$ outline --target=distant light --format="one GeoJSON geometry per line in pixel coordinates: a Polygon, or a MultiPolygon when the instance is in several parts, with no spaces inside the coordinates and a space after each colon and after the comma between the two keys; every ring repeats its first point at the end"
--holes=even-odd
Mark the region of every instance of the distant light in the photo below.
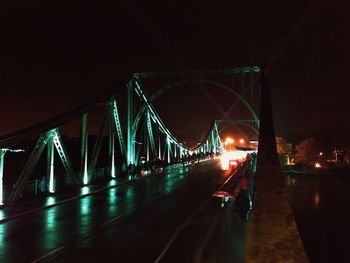
{"type": "Polygon", "coordinates": [[[235,166],[237,166],[238,162],[237,164],[237,161],[233,160],[231,160],[229,164],[235,166]]]}
{"type": "Polygon", "coordinates": [[[323,152],[321,152],[320,151],[319,156],[322,156],[323,154],[323,152]]]}
{"type": "Polygon", "coordinates": [[[222,154],[220,158],[221,158],[221,164],[222,170],[228,170],[230,162],[232,161],[232,162],[236,161],[238,165],[238,161],[244,161],[247,155],[247,153],[246,151],[242,151],[236,150],[234,151],[228,151],[222,154]]]}
{"type": "Polygon", "coordinates": [[[321,168],[322,167],[320,163],[315,163],[315,168],[321,168]]]}
{"type": "Polygon", "coordinates": [[[234,143],[234,139],[230,138],[231,137],[227,137],[224,144],[226,145],[234,143]]]}
{"type": "Polygon", "coordinates": [[[240,139],[239,142],[240,144],[244,144],[245,143],[244,139],[240,139]]]}

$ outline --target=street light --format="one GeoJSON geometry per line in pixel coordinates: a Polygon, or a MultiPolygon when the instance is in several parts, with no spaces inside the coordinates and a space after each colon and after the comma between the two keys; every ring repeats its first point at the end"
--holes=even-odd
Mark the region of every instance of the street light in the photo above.
{"type": "Polygon", "coordinates": [[[229,146],[229,150],[230,148],[230,144],[231,146],[234,142],[234,139],[229,137],[227,137],[224,143],[225,146],[229,146]]]}

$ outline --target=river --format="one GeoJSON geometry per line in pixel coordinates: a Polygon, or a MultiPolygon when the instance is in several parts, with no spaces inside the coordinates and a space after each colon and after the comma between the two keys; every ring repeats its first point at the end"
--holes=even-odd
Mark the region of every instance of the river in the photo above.
{"type": "Polygon", "coordinates": [[[311,263],[332,262],[350,262],[350,184],[350,169],[343,168],[334,170],[326,174],[284,174],[285,181],[287,186],[287,193],[304,246],[311,263]]]}

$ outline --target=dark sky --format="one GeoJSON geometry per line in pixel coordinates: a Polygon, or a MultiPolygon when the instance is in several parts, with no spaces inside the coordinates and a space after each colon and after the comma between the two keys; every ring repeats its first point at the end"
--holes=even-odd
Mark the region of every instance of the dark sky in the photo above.
{"type": "MultiPolygon", "coordinates": [[[[122,0],[109,5],[100,3],[90,4],[85,1],[13,1],[9,4],[1,3],[0,12],[1,47],[0,52],[0,115],[1,121],[0,134],[4,134],[46,119],[67,110],[97,94],[128,72],[143,71],[178,71],[202,69],[212,69],[264,64],[270,69],[275,122],[279,129],[305,134],[310,134],[326,128],[349,131],[349,114],[350,82],[349,78],[350,60],[349,48],[350,44],[350,2],[346,0],[303,0],[265,1],[261,0],[201,1],[180,0],[162,1],[140,1],[122,0]]],[[[188,89],[188,95],[184,94],[181,103],[175,103],[170,96],[163,98],[166,106],[174,102],[175,113],[168,108],[158,108],[166,123],[179,134],[190,132],[204,133],[210,124],[207,114],[198,108],[189,114],[195,97],[201,98],[219,118],[220,110],[204,96],[202,89],[188,89]],[[189,129],[195,119],[196,129],[189,129]]],[[[223,95],[214,89],[208,91],[223,108],[229,107],[233,99],[223,95]]]]}

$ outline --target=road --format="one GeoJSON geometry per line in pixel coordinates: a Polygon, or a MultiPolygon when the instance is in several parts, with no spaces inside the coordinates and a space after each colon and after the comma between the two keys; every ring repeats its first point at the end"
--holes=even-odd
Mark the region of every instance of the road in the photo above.
{"type": "Polygon", "coordinates": [[[210,198],[212,193],[221,187],[225,190],[233,190],[239,179],[239,171],[222,171],[217,160],[212,160],[172,170],[161,176],[151,176],[130,184],[119,186],[100,193],[37,212],[0,224],[0,262],[16,263],[21,262],[136,262],[243,262],[244,242],[246,224],[232,212],[232,207],[219,208],[218,201],[210,198]]]}

